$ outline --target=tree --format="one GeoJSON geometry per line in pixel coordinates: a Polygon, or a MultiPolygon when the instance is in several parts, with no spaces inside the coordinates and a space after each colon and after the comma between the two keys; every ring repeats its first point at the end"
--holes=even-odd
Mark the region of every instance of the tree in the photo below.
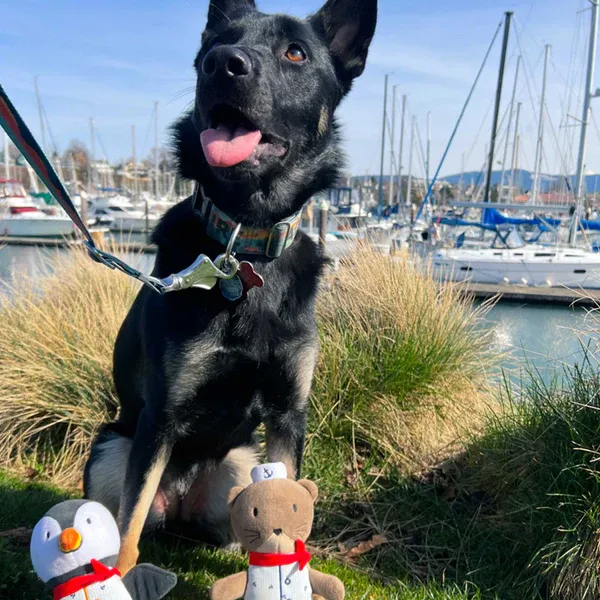
{"type": "Polygon", "coordinates": [[[90,164],[90,154],[85,144],[78,140],[72,140],[63,154],[62,159],[62,164],[65,171],[65,176],[70,180],[71,165],[74,163],[77,180],[81,183],[85,183],[88,181],[88,177],[90,164]]]}

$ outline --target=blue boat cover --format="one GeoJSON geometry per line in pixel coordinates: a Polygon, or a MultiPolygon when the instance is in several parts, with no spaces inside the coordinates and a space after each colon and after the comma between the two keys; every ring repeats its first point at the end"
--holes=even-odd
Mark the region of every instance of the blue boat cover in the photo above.
{"type": "Polygon", "coordinates": [[[537,217],[532,219],[506,217],[497,210],[492,208],[483,210],[483,223],[487,225],[501,225],[505,224],[516,225],[529,225],[541,227],[545,225],[549,225],[553,227],[557,227],[561,225],[561,220],[550,218],[541,218],[537,217]]]}

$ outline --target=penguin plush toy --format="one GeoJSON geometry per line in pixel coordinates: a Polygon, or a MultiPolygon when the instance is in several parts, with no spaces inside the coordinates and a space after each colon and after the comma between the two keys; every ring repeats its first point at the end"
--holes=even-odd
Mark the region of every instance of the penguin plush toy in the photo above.
{"type": "Polygon", "coordinates": [[[33,531],[30,548],[32,563],[36,573],[52,592],[54,600],[161,600],[176,586],[177,580],[175,575],[151,565],[144,564],[136,566],[123,579],[115,567],[120,547],[120,537],[117,525],[111,513],[99,503],[85,500],[70,500],[55,506],[38,522],[33,531]]]}

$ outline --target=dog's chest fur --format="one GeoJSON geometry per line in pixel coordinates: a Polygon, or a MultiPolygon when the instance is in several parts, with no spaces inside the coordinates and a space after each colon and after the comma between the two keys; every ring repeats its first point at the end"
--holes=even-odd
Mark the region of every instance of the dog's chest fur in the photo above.
{"type": "MultiPolygon", "coordinates": [[[[247,443],[251,434],[268,412],[288,410],[285,390],[294,374],[294,361],[303,348],[316,343],[315,296],[325,261],[316,245],[301,232],[293,245],[276,260],[246,256],[265,280],[264,287],[251,290],[242,302],[232,303],[223,298],[218,287],[210,291],[190,290],[159,296],[146,291],[140,292],[144,297],[140,334],[152,337],[151,348],[161,348],[166,396],[163,412],[183,445],[188,439],[195,452],[219,455],[238,444],[247,443]]],[[[214,259],[222,249],[204,234],[202,224],[188,199],[170,211],[153,235],[159,249],[154,273],[162,277],[181,270],[203,253],[214,259]]]]}

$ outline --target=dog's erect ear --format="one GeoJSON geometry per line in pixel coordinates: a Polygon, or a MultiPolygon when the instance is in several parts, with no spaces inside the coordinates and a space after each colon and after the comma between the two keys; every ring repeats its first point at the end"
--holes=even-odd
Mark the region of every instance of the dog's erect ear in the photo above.
{"type": "Polygon", "coordinates": [[[209,7],[207,29],[212,30],[227,26],[231,21],[245,13],[255,10],[256,8],[254,0],[211,0],[209,7]]]}
{"type": "Polygon", "coordinates": [[[352,80],[363,73],[366,63],[369,47],[375,32],[377,17],[377,0],[328,0],[317,14],[309,19],[317,32],[325,39],[336,62],[340,76],[344,79],[346,84],[350,84],[352,80]]]}
{"type": "Polygon", "coordinates": [[[231,506],[233,505],[245,488],[240,486],[236,486],[231,489],[228,495],[228,505],[231,506]]]}

